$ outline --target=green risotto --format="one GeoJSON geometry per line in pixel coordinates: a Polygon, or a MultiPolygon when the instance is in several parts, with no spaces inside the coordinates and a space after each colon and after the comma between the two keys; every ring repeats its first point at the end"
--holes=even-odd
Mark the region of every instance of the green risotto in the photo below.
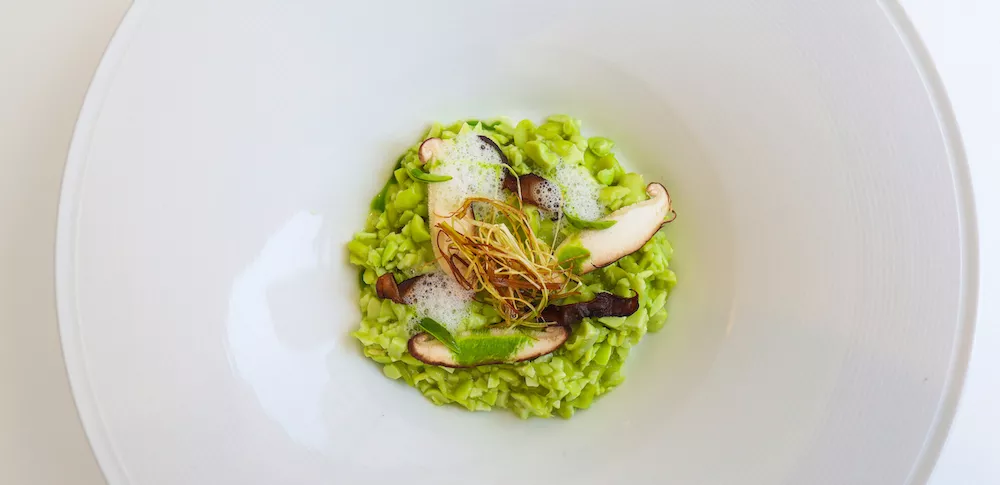
{"type": "Polygon", "coordinates": [[[454,404],[476,412],[505,407],[520,417],[570,417],[622,383],[626,358],[647,332],[660,331],[667,319],[666,301],[677,279],[669,267],[672,248],[659,224],[664,223],[659,212],[651,226],[633,227],[640,209],[652,214],[653,193],[642,175],[625,171],[616,158],[611,139],[581,136],[579,119],[556,114],[537,126],[531,120],[465,120],[446,126],[438,124],[399,158],[390,178],[372,201],[365,226],[348,244],[351,263],[359,268],[361,322],[352,335],[360,341],[364,355],[379,364],[384,375],[415,388],[436,405],[454,404]],[[474,239],[443,258],[439,247],[446,236],[459,240],[474,232],[508,245],[496,248],[474,239]],[[464,201],[461,214],[435,228],[435,196],[438,201],[451,199],[450,213],[464,201]],[[538,300],[526,301],[525,295],[540,284],[507,278],[528,275],[549,282],[538,300]],[[523,218],[523,227],[510,222],[513,216],[477,200],[491,200],[523,218]],[[558,332],[550,332],[551,345],[538,337],[546,325],[559,325],[558,332]],[[446,148],[425,159],[429,139],[446,148]],[[610,245],[606,241],[631,237],[636,247],[610,245]],[[523,252],[532,250],[546,252],[526,264],[523,252]],[[471,251],[482,250],[483,262],[469,263],[471,251]],[[441,366],[415,349],[451,363],[441,366]],[[527,184],[531,177],[545,182],[541,189],[527,184]],[[601,241],[601,231],[619,231],[601,241]],[[394,297],[383,294],[385,281],[394,297]],[[555,204],[536,202],[542,199],[556,200],[555,204]],[[499,183],[506,176],[513,186],[499,183]],[[548,272],[538,277],[536,267],[548,272]]]}

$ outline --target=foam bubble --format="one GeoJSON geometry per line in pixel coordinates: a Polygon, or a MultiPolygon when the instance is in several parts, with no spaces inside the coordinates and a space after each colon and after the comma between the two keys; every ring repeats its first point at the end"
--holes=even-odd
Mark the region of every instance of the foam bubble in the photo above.
{"type": "Polygon", "coordinates": [[[443,162],[463,161],[468,162],[478,162],[498,165],[502,164],[502,159],[497,151],[488,144],[480,139],[477,134],[471,132],[457,137],[453,139],[454,143],[448,144],[442,157],[443,162]]]}
{"type": "Polygon", "coordinates": [[[452,177],[450,181],[438,183],[434,188],[441,196],[442,202],[451,207],[456,207],[470,197],[483,197],[497,200],[502,198],[502,180],[499,166],[474,162],[444,162],[435,169],[435,174],[447,175],[452,177]]]}
{"type": "Polygon", "coordinates": [[[450,207],[457,207],[469,197],[482,197],[498,200],[502,199],[502,160],[497,152],[474,134],[467,134],[454,139],[455,143],[448,146],[440,163],[434,170],[435,174],[452,176],[451,180],[435,184],[436,192],[440,194],[443,203],[450,207]]]}
{"type": "Polygon", "coordinates": [[[428,318],[433,319],[453,332],[458,330],[463,322],[471,312],[470,305],[475,292],[462,288],[458,282],[443,272],[436,272],[420,278],[411,288],[408,292],[406,301],[413,306],[419,318],[428,318]]]}
{"type": "Polygon", "coordinates": [[[583,220],[591,221],[599,219],[607,214],[607,209],[598,199],[602,186],[589,172],[586,168],[580,165],[571,163],[559,163],[556,168],[553,181],[563,190],[563,208],[576,217],[583,220]]]}
{"type": "Polygon", "coordinates": [[[559,187],[556,183],[549,181],[549,183],[540,183],[532,185],[531,196],[537,202],[539,207],[553,208],[557,210],[561,208],[563,204],[563,197],[559,187]]]}

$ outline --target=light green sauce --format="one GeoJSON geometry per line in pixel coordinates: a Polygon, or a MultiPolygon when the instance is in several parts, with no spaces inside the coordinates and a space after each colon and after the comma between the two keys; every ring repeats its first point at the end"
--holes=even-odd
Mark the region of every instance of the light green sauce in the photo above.
{"type": "Polygon", "coordinates": [[[471,365],[485,362],[490,363],[507,361],[517,352],[534,339],[521,333],[506,335],[493,335],[488,333],[474,334],[456,339],[458,347],[458,352],[454,353],[455,358],[458,363],[464,365],[471,365]]]}

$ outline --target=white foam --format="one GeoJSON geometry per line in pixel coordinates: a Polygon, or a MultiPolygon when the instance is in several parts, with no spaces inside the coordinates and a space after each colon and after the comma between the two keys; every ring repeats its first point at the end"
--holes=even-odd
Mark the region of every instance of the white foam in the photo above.
{"type": "Polygon", "coordinates": [[[454,143],[448,143],[439,165],[435,167],[433,173],[452,177],[450,181],[437,183],[434,188],[441,198],[446,207],[457,207],[470,197],[482,197],[498,200],[502,199],[502,160],[496,150],[481,140],[473,133],[454,138],[454,143]]]}
{"type": "Polygon", "coordinates": [[[480,139],[476,133],[470,132],[459,136],[453,139],[453,143],[447,143],[442,159],[446,162],[456,161],[479,162],[498,165],[502,164],[502,159],[500,155],[492,146],[480,139]]]}
{"type": "Polygon", "coordinates": [[[470,306],[474,293],[461,287],[457,281],[442,272],[436,272],[425,276],[416,281],[407,293],[406,301],[413,306],[419,318],[428,318],[433,319],[453,332],[459,330],[463,320],[471,313],[470,306]]]}
{"type": "Polygon", "coordinates": [[[563,209],[581,220],[591,221],[599,219],[607,214],[607,209],[598,199],[602,186],[589,172],[585,167],[574,163],[559,163],[556,168],[553,181],[558,185],[563,192],[563,209]]]}
{"type": "Polygon", "coordinates": [[[537,202],[539,207],[555,208],[557,210],[561,208],[563,204],[563,198],[560,189],[556,183],[549,181],[549,183],[544,183],[534,184],[530,195],[537,202]]]}
{"type": "Polygon", "coordinates": [[[444,162],[439,166],[435,168],[434,173],[453,177],[450,181],[437,183],[434,188],[441,197],[441,202],[445,203],[447,207],[456,207],[462,204],[468,197],[483,197],[498,200],[502,198],[502,181],[500,169],[495,165],[472,162],[444,162]]]}

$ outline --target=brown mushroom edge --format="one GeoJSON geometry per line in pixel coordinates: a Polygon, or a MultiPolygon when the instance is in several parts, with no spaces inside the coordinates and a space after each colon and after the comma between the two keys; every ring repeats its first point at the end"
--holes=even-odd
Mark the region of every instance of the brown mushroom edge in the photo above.
{"type": "Polygon", "coordinates": [[[562,206],[562,197],[560,189],[552,182],[540,176],[533,174],[517,176],[505,170],[503,185],[504,189],[518,195],[523,202],[534,205],[543,210],[553,213],[553,219],[558,219],[562,206]],[[548,200],[539,200],[536,196],[542,193],[549,193],[555,195],[548,200]]]}
{"type": "Polygon", "coordinates": [[[422,163],[426,163],[432,159],[440,156],[444,151],[444,141],[440,138],[428,138],[422,142],[418,149],[418,158],[422,163]]]}
{"type": "Polygon", "coordinates": [[[377,279],[375,286],[377,296],[382,299],[388,299],[396,303],[403,304],[408,304],[407,297],[413,285],[423,277],[423,275],[410,278],[399,283],[396,283],[393,273],[385,273],[377,279]]]}
{"type": "Polygon", "coordinates": [[[415,358],[426,364],[454,368],[461,368],[528,361],[553,352],[565,343],[571,334],[569,327],[552,325],[539,330],[526,332],[514,331],[506,329],[496,329],[490,330],[495,337],[515,336],[514,332],[519,332],[533,339],[505,359],[490,359],[474,362],[460,362],[452,351],[443,343],[427,333],[419,333],[410,338],[408,342],[409,353],[415,358]]]}
{"type": "Polygon", "coordinates": [[[579,322],[584,318],[617,317],[626,317],[635,313],[639,307],[639,300],[637,292],[630,297],[622,297],[606,292],[595,294],[593,300],[563,305],[550,305],[543,310],[540,316],[542,321],[553,323],[562,326],[567,326],[579,322]]]}

